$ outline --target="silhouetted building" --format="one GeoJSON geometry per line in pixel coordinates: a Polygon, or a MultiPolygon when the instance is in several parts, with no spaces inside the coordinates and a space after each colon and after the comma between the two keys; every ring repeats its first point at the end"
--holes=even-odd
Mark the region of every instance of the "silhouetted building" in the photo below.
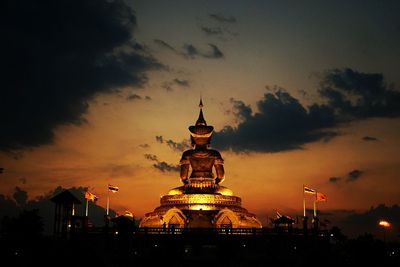
{"type": "Polygon", "coordinates": [[[111,219],[111,223],[112,221],[115,225],[115,228],[118,234],[132,234],[135,229],[135,223],[133,218],[126,216],[122,215],[111,219]]]}
{"type": "Polygon", "coordinates": [[[57,237],[64,237],[62,238],[68,237],[69,233],[74,229],[76,225],[75,210],[75,206],[81,204],[81,201],[76,198],[70,191],[66,190],[61,193],[51,198],[50,200],[55,203],[54,231],[54,236],[57,237]]]}

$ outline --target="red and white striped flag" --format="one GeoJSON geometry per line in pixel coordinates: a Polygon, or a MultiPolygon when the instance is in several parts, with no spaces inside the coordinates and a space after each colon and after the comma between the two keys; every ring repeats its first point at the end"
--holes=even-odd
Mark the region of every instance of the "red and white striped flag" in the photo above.
{"type": "Polygon", "coordinates": [[[108,190],[113,193],[114,193],[118,192],[119,188],[119,187],[112,185],[108,184],[108,190]]]}
{"type": "Polygon", "coordinates": [[[304,191],[302,191],[306,194],[310,194],[315,195],[316,194],[316,190],[312,189],[308,187],[305,186],[303,187],[304,191]]]}

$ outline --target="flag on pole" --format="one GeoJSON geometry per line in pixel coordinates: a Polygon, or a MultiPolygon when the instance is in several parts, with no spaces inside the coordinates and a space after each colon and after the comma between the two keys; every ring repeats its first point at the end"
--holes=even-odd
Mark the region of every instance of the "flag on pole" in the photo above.
{"type": "Polygon", "coordinates": [[[276,218],[281,218],[282,216],[276,209],[276,218]]]}
{"type": "Polygon", "coordinates": [[[87,200],[96,201],[97,201],[98,197],[97,199],[97,196],[88,191],[85,192],[85,197],[87,200]]]}
{"type": "Polygon", "coordinates": [[[118,192],[119,188],[120,187],[114,186],[109,184],[108,186],[108,190],[113,193],[114,193],[118,192]]]}
{"type": "Polygon", "coordinates": [[[318,192],[316,194],[316,201],[319,202],[327,201],[327,196],[325,194],[318,192]]]}
{"type": "Polygon", "coordinates": [[[312,189],[308,187],[304,186],[303,189],[304,187],[304,193],[309,194],[315,195],[316,194],[316,190],[312,189]]]}

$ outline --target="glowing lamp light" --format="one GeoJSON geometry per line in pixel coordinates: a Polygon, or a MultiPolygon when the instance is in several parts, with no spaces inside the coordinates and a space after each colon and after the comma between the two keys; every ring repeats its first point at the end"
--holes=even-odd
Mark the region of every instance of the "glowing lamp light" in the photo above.
{"type": "Polygon", "coordinates": [[[191,205],[190,208],[192,210],[211,210],[211,208],[209,206],[205,205],[191,205]]]}
{"type": "Polygon", "coordinates": [[[378,226],[381,226],[385,228],[387,228],[391,226],[391,225],[388,221],[384,220],[380,220],[378,224],[380,225],[378,226]]]}

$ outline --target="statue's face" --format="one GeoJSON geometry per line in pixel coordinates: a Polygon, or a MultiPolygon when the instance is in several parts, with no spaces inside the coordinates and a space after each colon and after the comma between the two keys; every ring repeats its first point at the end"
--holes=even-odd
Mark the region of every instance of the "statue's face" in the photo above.
{"type": "Polygon", "coordinates": [[[192,137],[192,142],[193,140],[194,144],[199,145],[206,145],[210,143],[210,141],[209,143],[210,137],[192,137]]]}

